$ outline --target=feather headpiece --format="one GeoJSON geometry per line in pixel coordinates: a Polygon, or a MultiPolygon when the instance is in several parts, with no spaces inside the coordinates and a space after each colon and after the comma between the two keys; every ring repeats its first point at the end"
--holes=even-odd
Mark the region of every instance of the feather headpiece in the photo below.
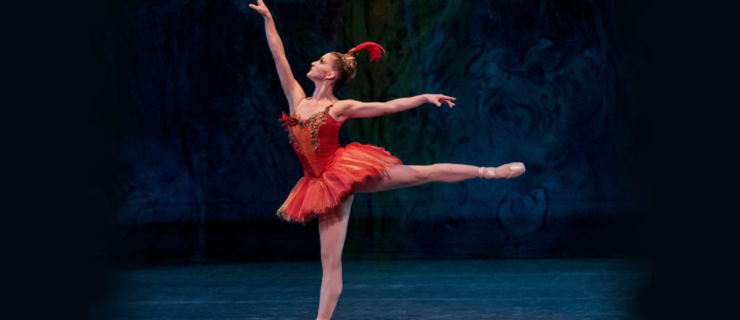
{"type": "Polygon", "coordinates": [[[381,49],[384,54],[385,52],[383,47],[375,43],[371,42],[364,42],[354,48],[350,49],[346,55],[345,59],[355,59],[355,55],[362,50],[367,50],[370,55],[371,62],[377,61],[381,56],[381,49]]]}

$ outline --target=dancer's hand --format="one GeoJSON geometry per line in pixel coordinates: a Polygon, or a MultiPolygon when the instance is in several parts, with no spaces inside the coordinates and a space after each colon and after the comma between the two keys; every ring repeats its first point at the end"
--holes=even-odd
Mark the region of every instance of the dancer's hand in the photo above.
{"type": "Polygon", "coordinates": [[[271,14],[269,10],[267,8],[262,0],[257,0],[258,4],[259,5],[249,4],[249,7],[255,10],[260,13],[263,17],[270,17],[271,19],[271,14]]]}
{"type": "Polygon", "coordinates": [[[425,96],[429,102],[430,103],[437,105],[438,107],[442,105],[442,103],[448,103],[451,109],[455,104],[451,101],[456,100],[456,98],[447,96],[440,94],[427,94],[423,96],[425,96]]]}

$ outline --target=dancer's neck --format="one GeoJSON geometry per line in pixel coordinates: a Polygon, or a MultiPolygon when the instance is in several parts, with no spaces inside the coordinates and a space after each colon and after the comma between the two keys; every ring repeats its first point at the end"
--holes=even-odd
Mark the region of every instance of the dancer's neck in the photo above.
{"type": "Polygon", "coordinates": [[[338,100],[333,93],[333,89],[330,83],[328,83],[325,81],[314,81],[315,89],[311,98],[315,101],[324,100],[333,102],[338,100]]]}

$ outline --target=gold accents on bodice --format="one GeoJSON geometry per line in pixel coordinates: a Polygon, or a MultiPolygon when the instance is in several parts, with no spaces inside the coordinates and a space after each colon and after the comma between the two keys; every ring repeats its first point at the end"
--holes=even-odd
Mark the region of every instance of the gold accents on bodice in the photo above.
{"type": "Polygon", "coordinates": [[[311,126],[310,136],[312,137],[311,142],[314,151],[319,150],[319,145],[318,130],[320,126],[324,125],[327,116],[330,109],[333,105],[333,103],[328,106],[322,111],[314,114],[305,120],[298,120],[297,125],[304,128],[310,126],[311,126]]]}

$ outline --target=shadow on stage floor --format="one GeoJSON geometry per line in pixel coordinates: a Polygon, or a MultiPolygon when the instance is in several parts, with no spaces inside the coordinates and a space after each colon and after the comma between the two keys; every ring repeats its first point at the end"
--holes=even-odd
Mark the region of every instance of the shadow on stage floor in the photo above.
{"type": "MultiPolygon", "coordinates": [[[[332,319],[644,319],[646,297],[651,279],[651,264],[648,260],[612,259],[493,259],[489,260],[405,260],[383,261],[352,260],[343,262],[343,291],[332,319]]],[[[89,304],[89,319],[316,319],[322,271],[319,261],[299,262],[263,262],[169,266],[141,266],[118,268],[111,280],[111,289],[105,297],[89,304]]]]}

